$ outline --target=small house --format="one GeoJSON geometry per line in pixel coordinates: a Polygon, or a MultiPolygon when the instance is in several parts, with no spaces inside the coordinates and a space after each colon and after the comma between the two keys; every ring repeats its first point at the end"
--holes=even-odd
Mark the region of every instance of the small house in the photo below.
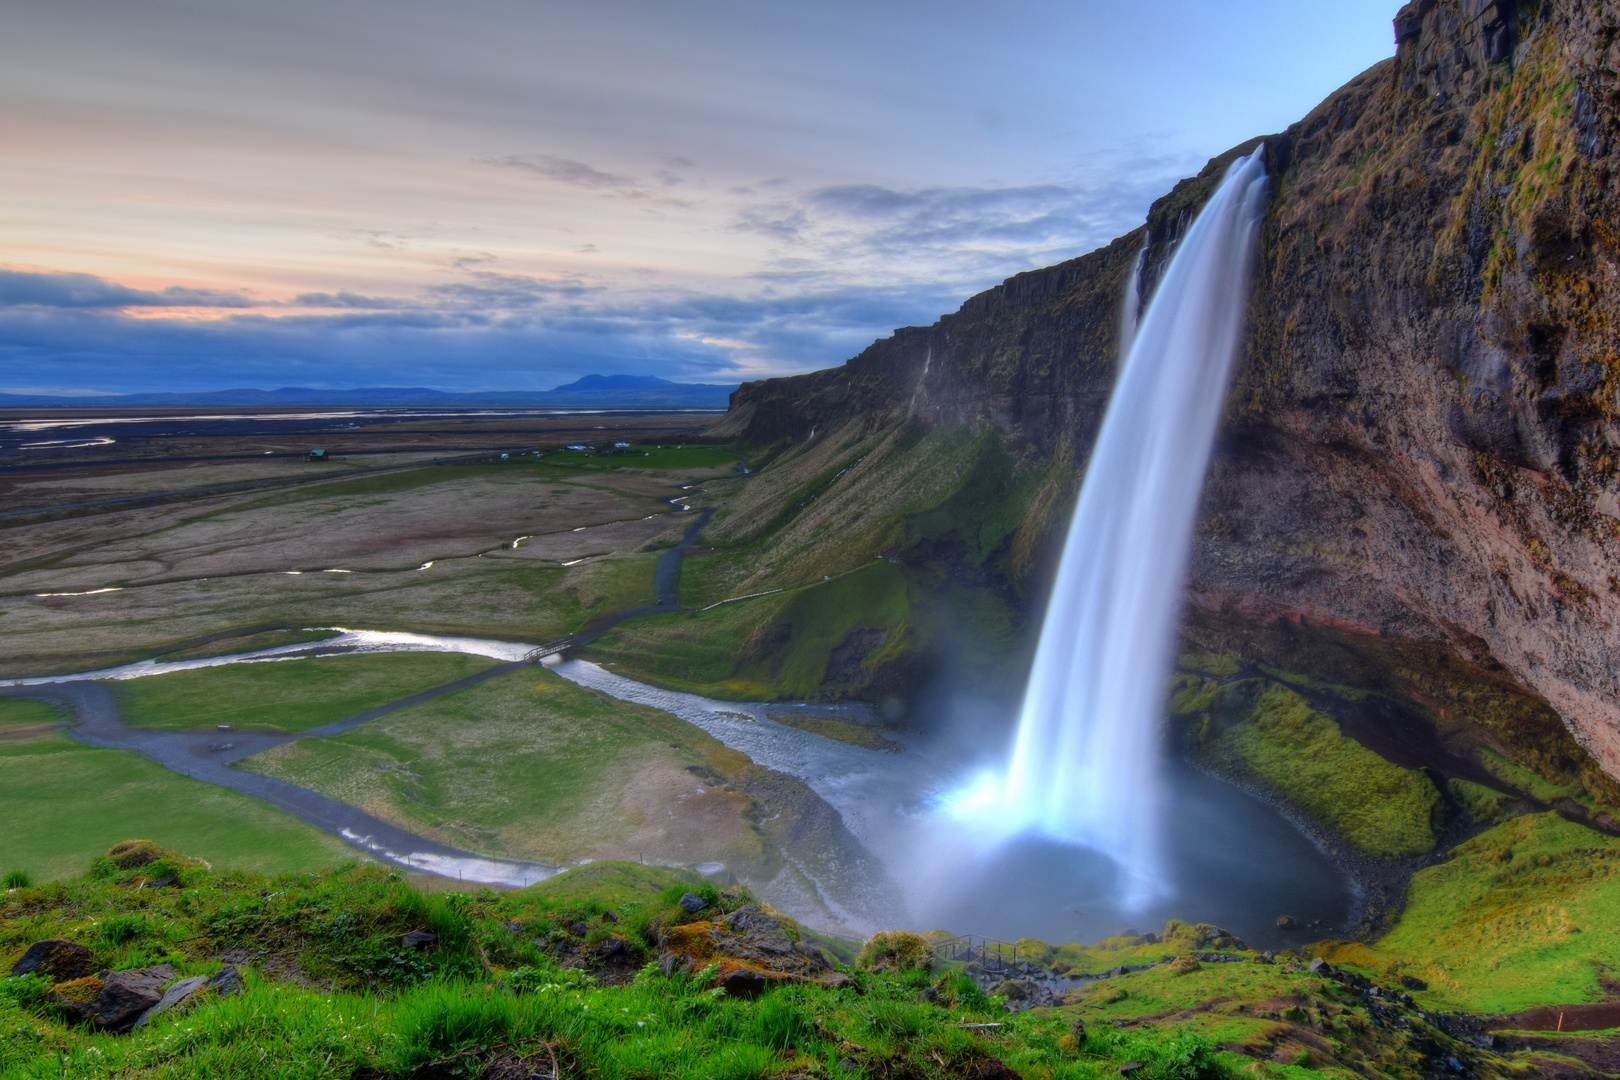
{"type": "Polygon", "coordinates": [[[314,448],[307,454],[307,460],[314,462],[325,462],[329,460],[328,450],[321,448],[314,448]]]}

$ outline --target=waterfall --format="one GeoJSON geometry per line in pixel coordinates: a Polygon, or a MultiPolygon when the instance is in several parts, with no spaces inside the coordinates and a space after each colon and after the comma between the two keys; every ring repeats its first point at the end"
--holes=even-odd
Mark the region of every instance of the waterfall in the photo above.
{"type": "Polygon", "coordinates": [[[1086,472],[1025,693],[1011,764],[997,794],[1003,829],[1038,833],[1096,848],[1119,862],[1127,875],[1126,904],[1141,905],[1163,890],[1159,858],[1160,785],[1157,734],[1163,716],[1165,681],[1172,668],[1192,528],[1246,308],[1249,264],[1266,197],[1267,177],[1259,151],[1233,165],[1180,244],[1133,336],[1086,472]]]}

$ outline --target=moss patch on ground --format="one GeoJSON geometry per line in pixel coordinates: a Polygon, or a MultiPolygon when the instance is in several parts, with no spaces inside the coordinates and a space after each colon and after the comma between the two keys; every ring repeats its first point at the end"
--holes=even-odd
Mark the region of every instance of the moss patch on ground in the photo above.
{"type": "Polygon", "coordinates": [[[79,872],[93,856],[132,834],[147,837],[218,864],[270,872],[316,869],[353,856],[352,850],[337,840],[255,799],[178,775],[129,751],[90,748],[56,735],[26,740],[0,739],[0,874],[22,869],[41,882],[79,872]]]}
{"type": "Polygon", "coordinates": [[[241,730],[296,733],[362,713],[399,699],[476,674],[497,663],[487,657],[448,653],[378,653],[224,665],[162,674],[111,683],[123,718],[128,725],[173,730],[202,729],[226,722],[241,730]]]}
{"type": "Polygon", "coordinates": [[[1523,816],[1498,826],[1455,848],[1446,862],[1420,871],[1412,879],[1405,910],[1395,928],[1375,945],[1333,945],[1323,955],[1370,971],[1409,974],[1428,982],[1429,990],[1416,996],[1438,1007],[1492,1013],[1512,1013],[1538,1006],[1602,1001],[1610,995],[1603,985],[1620,953],[1620,841],[1548,813],[1523,816]]]}
{"type": "Polygon", "coordinates": [[[1397,767],[1343,734],[1335,720],[1313,709],[1303,697],[1284,686],[1263,680],[1244,680],[1225,684],[1192,676],[1178,676],[1171,711],[1185,722],[1187,747],[1195,759],[1264,787],[1360,853],[1395,859],[1429,852],[1436,843],[1436,818],[1444,804],[1440,792],[1424,772],[1397,767]]]}

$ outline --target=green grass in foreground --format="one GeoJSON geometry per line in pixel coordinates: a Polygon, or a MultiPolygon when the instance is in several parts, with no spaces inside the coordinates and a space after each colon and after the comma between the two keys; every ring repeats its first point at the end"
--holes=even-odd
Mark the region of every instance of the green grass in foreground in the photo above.
{"type": "Polygon", "coordinates": [[[249,946],[288,982],[249,968],[243,992],[174,1011],[127,1037],[98,1034],[62,1023],[39,976],[0,980],[0,1077],[292,1078],[510,1076],[563,1074],[617,1080],[749,1080],[794,1074],[821,1077],[974,1077],[995,1057],[1025,1077],[1078,1080],[1117,1076],[1125,1061],[1137,1062],[1143,1080],[1225,1080],[1243,1075],[1288,1076],[1285,1068],[1250,1065],[1199,1037],[1171,1031],[1117,1031],[1100,1025],[1076,1039],[1065,1015],[1008,1014],[954,976],[940,983],[951,992],[946,1004],[920,1003],[918,993],[935,981],[929,974],[852,972],[842,990],[801,983],[780,987],[756,1000],[732,999],[709,987],[709,973],[663,975],[650,963],[623,985],[600,985],[578,968],[559,966],[554,948],[579,952],[617,938],[635,966],[655,954],[659,926],[692,919],[671,902],[685,883],[654,892],[655,879],[623,901],[593,894],[562,900],[545,892],[422,895],[391,874],[370,868],[276,878],[181,868],[178,888],[135,889],[143,870],[118,871],[104,859],[86,880],[0,895],[0,963],[9,963],[32,939],[57,935],[92,946],[98,966],[118,969],[165,960],[185,974],[215,971],[221,951],[249,946]],[[399,934],[419,927],[439,934],[438,946],[417,953],[399,945],[399,934]]]}
{"type": "Polygon", "coordinates": [[[131,835],[148,837],[216,863],[271,872],[315,869],[353,855],[346,845],[257,800],[178,775],[131,752],[86,747],[57,734],[26,740],[0,739],[0,874],[23,869],[38,883],[79,872],[92,857],[131,835]]]}
{"type": "Polygon", "coordinates": [[[1601,983],[1620,951],[1620,841],[1548,813],[1520,817],[1491,829],[1454,849],[1450,860],[1414,874],[1403,916],[1393,931],[1373,946],[1344,945],[1326,953],[1330,959],[1376,971],[1397,971],[1418,976],[1430,985],[1424,997],[1440,1007],[1507,1014],[1538,1006],[1602,1001],[1608,996],[1601,983]]]}
{"type": "Polygon", "coordinates": [[[327,724],[482,671],[496,663],[486,657],[444,653],[379,653],[217,666],[143,677],[112,684],[126,724],[172,730],[192,730],[227,722],[242,730],[297,732],[327,724]]]}
{"type": "Polygon", "coordinates": [[[67,714],[54,703],[7,697],[0,699],[0,735],[23,732],[55,724],[68,719],[67,714]]]}

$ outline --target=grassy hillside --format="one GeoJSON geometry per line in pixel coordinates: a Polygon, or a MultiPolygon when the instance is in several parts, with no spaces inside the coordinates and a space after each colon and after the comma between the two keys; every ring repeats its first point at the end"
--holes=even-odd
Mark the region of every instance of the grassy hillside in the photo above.
{"type": "MultiPolygon", "coordinates": [[[[97,858],[84,878],[0,892],[0,964],[8,965],[33,941],[57,937],[89,947],[95,970],[124,970],[166,962],[182,975],[215,973],[227,955],[244,968],[244,989],[229,997],[207,992],[124,1037],[69,1022],[47,977],[0,978],[0,1076],[97,1078],[604,1077],[622,1080],[764,1080],[769,1077],[1093,1080],[1124,1075],[1160,1080],[1303,1080],[1314,1075],[1400,1079],[1460,1072],[1489,1080],[1550,1074],[1586,1075],[1578,1057],[1597,1044],[1582,1035],[1482,1048],[1448,1018],[1422,1008],[1392,982],[1252,953],[1213,928],[1173,922],[1156,945],[1122,940],[1058,949],[1023,942],[1030,954],[1059,972],[1094,955],[1117,969],[1029,1006],[1025,985],[974,977],[971,964],[873,970],[842,964],[826,979],[781,981],[758,997],[732,996],[714,984],[717,965],[698,971],[660,963],[662,942],[684,940],[753,900],[744,891],[721,891],[688,871],[619,863],[593,864],[516,893],[420,893],[395,873],[355,865],[280,877],[206,868],[160,850],[136,848],[141,857],[97,858]],[[403,942],[411,930],[435,935],[425,948],[403,942]],[[690,912],[679,903],[689,892],[702,909],[690,912]]],[[[782,928],[812,952],[821,940],[786,920],[782,928]]]]}

